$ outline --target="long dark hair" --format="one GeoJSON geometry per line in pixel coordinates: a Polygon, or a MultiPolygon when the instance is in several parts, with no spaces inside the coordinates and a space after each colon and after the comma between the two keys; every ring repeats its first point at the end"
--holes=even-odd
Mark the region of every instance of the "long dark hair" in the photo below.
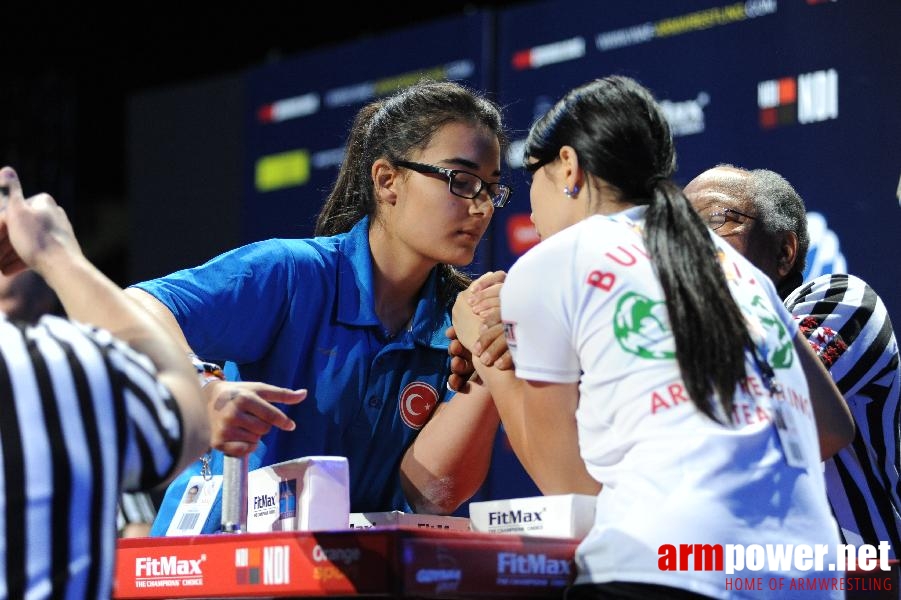
{"type": "MultiPolygon", "coordinates": [[[[356,116],[349,134],[344,158],[334,186],[318,216],[315,231],[316,235],[332,235],[348,231],[364,216],[374,217],[377,206],[371,174],[371,167],[380,157],[395,160],[408,158],[411,151],[425,148],[439,129],[448,123],[467,122],[486,127],[497,135],[503,153],[507,141],[500,110],[496,104],[475,91],[458,83],[423,80],[390,96],[373,102],[363,107],[356,116]]],[[[439,296],[445,301],[450,301],[472,281],[468,276],[450,265],[439,264],[439,296]]]]}
{"type": "Polygon", "coordinates": [[[647,205],[644,240],[663,290],[676,348],[676,358],[687,390],[697,408],[713,420],[720,421],[712,401],[713,392],[717,393],[728,418],[732,411],[735,387],[746,378],[745,352],[752,344],[743,315],[732,297],[709,231],[676,184],[670,180],[676,166],[675,150],[669,126],[651,92],[629,77],[612,76],[592,81],[570,91],[533,125],[525,145],[525,155],[545,164],[555,160],[561,147],[568,144],[576,150],[581,168],[618,188],[622,199],[638,205],[647,205]],[[716,318],[711,318],[710,306],[716,306],[716,318]]]}

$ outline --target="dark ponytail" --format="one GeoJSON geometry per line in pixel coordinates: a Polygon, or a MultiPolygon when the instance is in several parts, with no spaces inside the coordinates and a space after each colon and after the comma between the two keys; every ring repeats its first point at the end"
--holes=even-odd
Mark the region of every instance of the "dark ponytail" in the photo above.
{"type": "Polygon", "coordinates": [[[751,339],[742,313],[732,297],[710,232],[678,187],[670,179],[676,165],[675,150],[669,125],[649,91],[630,78],[614,76],[593,81],[572,90],[532,127],[525,146],[525,155],[543,164],[554,160],[563,145],[575,147],[582,169],[616,187],[625,201],[646,206],[645,243],[663,291],[676,348],[676,358],[688,393],[699,410],[716,421],[728,420],[732,411],[735,387],[746,379],[745,349],[751,347],[751,339]],[[711,401],[714,392],[720,397],[723,415],[711,401]]]}
{"type": "Polygon", "coordinates": [[[329,236],[348,231],[364,216],[373,215],[375,208],[371,177],[368,169],[359,168],[364,162],[365,143],[371,120],[381,106],[381,101],[377,101],[365,106],[358,112],[354,120],[349,134],[341,167],[332,190],[318,215],[315,230],[316,236],[329,236]]]}
{"type": "MultiPolygon", "coordinates": [[[[496,134],[503,152],[507,142],[500,110],[496,104],[474,91],[458,83],[425,80],[397,92],[391,96],[371,103],[360,110],[351,127],[344,157],[334,187],[318,215],[315,231],[316,235],[333,235],[348,231],[363,217],[377,218],[374,185],[371,178],[371,166],[380,158],[395,160],[408,158],[412,151],[425,148],[440,128],[449,123],[462,122],[483,126],[496,134]]],[[[439,298],[446,303],[452,302],[457,293],[469,285],[472,279],[450,265],[439,264],[439,298]]]]}
{"type": "Polygon", "coordinates": [[[658,182],[652,192],[646,215],[645,243],[667,300],[666,305],[676,345],[676,356],[688,393],[700,410],[715,420],[719,420],[711,403],[712,392],[717,391],[726,415],[731,415],[735,386],[746,379],[745,350],[752,344],[743,315],[732,297],[714,244],[707,228],[678,187],[668,180],[658,182]]]}

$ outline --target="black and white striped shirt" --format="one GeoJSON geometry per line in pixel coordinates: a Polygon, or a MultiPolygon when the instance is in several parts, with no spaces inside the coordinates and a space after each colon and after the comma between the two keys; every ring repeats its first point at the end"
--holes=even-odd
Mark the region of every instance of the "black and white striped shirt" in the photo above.
{"type": "Polygon", "coordinates": [[[107,332],[75,324],[59,317],[45,316],[35,325],[14,324],[0,314],[0,452],[2,456],[0,538],[0,598],[110,598],[117,536],[116,519],[120,490],[146,489],[160,483],[173,468],[181,448],[182,418],[170,393],[158,383],[152,363],[107,332]]]}
{"type": "Polygon", "coordinates": [[[858,277],[833,274],[821,276],[795,290],[784,302],[799,322],[800,328],[830,373],[847,402],[856,424],[856,435],[852,444],[824,463],[828,497],[845,542],[856,544],[889,541],[893,557],[901,556],[901,423],[898,404],[901,396],[901,368],[898,345],[886,307],[873,289],[858,277]]]}
{"type": "Polygon", "coordinates": [[[123,493],[120,498],[117,519],[117,529],[121,535],[127,526],[135,524],[145,524],[149,526],[155,519],[157,512],[156,506],[150,493],[146,492],[132,492],[130,493],[123,493]]]}

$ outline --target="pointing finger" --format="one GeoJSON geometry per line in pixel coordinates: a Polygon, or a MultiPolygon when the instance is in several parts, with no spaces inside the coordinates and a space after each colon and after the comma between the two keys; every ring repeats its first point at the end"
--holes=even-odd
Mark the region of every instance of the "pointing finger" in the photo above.
{"type": "Polygon", "coordinates": [[[14,169],[7,166],[0,169],[0,210],[5,209],[9,203],[16,201],[24,201],[23,194],[20,181],[14,169]]]}

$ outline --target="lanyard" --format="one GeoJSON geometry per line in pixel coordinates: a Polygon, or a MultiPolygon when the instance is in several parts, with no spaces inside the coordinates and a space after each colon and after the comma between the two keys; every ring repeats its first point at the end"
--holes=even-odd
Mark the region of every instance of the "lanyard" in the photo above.
{"type": "Polygon", "coordinates": [[[770,409],[772,413],[772,422],[776,430],[782,449],[784,458],[789,466],[804,469],[808,468],[808,463],[805,459],[800,433],[797,425],[796,416],[780,402],[775,398],[782,395],[782,387],[777,381],[772,366],[766,358],[765,350],[761,350],[755,343],[751,348],[754,360],[764,384],[770,394],[770,409]]]}

